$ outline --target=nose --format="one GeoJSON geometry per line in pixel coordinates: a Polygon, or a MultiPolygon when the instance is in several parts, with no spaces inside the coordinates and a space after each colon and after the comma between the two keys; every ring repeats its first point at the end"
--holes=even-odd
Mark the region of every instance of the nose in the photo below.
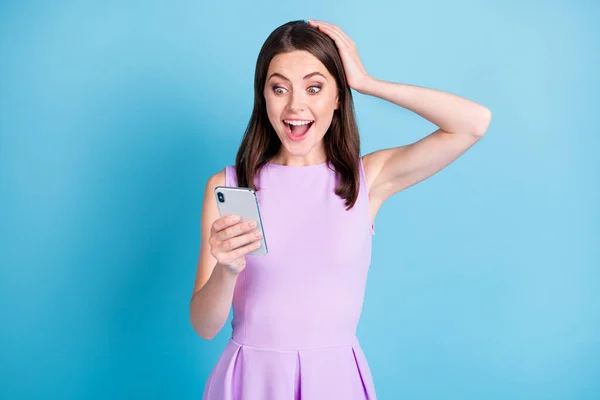
{"type": "Polygon", "coordinates": [[[293,113],[297,113],[301,112],[306,108],[305,99],[302,93],[300,92],[293,92],[288,103],[288,110],[293,113]]]}

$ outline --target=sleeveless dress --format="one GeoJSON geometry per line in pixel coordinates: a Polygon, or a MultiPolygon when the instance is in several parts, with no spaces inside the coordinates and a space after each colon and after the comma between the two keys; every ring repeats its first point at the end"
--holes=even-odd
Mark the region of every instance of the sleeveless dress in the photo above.
{"type": "MultiPolygon", "coordinates": [[[[360,163],[360,190],[356,204],[348,212],[343,200],[333,192],[339,180],[329,163],[307,166],[290,166],[268,163],[260,171],[256,180],[261,190],[256,191],[269,253],[265,256],[246,256],[246,268],[238,275],[233,298],[232,335],[206,383],[202,400],[374,400],[376,396],[370,369],[356,336],[357,327],[362,309],[368,270],[371,260],[372,236],[375,232],[369,215],[367,190],[362,157],[360,163]]],[[[234,166],[226,166],[226,186],[237,186],[234,166]]]]}

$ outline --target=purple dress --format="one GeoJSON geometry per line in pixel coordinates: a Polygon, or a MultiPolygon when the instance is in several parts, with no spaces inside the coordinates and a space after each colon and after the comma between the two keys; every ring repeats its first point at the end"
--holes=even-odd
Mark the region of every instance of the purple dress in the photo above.
{"type": "MultiPolygon", "coordinates": [[[[367,191],[363,165],[360,158],[360,192],[355,206],[347,212],[343,200],[334,193],[338,179],[328,163],[298,167],[268,163],[259,173],[256,181],[261,189],[257,192],[269,253],[265,256],[246,256],[247,266],[238,276],[233,299],[232,336],[207,381],[202,400],[310,400],[338,399],[351,400],[374,400],[376,396],[371,373],[356,336],[357,327],[362,309],[367,275],[371,259],[371,247],[374,228],[369,215],[367,191]]],[[[236,186],[235,168],[226,166],[226,186],[236,186]]]]}

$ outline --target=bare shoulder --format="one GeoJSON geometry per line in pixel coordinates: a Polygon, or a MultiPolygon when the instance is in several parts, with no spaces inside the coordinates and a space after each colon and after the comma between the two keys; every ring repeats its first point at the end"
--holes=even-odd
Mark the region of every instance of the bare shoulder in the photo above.
{"type": "Polygon", "coordinates": [[[217,186],[225,186],[226,182],[226,169],[224,168],[209,177],[207,184],[207,187],[210,187],[212,191],[217,186]]]}

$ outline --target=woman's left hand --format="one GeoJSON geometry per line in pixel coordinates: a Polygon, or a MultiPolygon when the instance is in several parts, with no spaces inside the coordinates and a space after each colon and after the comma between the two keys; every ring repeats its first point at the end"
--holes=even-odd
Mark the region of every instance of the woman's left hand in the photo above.
{"type": "Polygon", "coordinates": [[[310,25],[317,28],[322,32],[326,34],[334,40],[340,54],[349,86],[359,92],[363,91],[363,88],[370,76],[365,70],[360,60],[355,44],[340,28],[335,25],[321,21],[315,20],[307,20],[310,25]]]}

